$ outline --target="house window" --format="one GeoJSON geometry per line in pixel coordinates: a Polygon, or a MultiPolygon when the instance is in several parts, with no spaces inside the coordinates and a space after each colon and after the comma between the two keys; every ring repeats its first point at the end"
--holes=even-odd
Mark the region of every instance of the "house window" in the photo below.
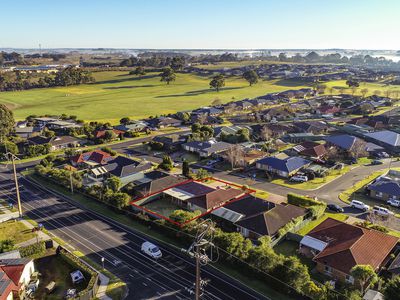
{"type": "Polygon", "coordinates": [[[332,268],[329,266],[325,265],[324,268],[326,274],[330,275],[332,272],[332,268]]]}
{"type": "Polygon", "coordinates": [[[353,284],[354,284],[354,278],[350,275],[346,275],[345,278],[346,283],[353,284]]]}
{"type": "Polygon", "coordinates": [[[382,198],[381,197],[383,196],[382,192],[376,192],[376,197],[382,198]]]}

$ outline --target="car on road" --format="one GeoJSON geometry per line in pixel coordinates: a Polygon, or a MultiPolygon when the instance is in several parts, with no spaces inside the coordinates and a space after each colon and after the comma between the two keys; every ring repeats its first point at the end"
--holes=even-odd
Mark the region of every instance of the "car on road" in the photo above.
{"type": "Polygon", "coordinates": [[[387,217],[393,214],[394,213],[389,210],[389,209],[382,207],[378,206],[374,206],[373,209],[373,213],[380,216],[385,217],[387,217]]]}
{"type": "Polygon", "coordinates": [[[387,204],[388,204],[395,207],[400,207],[400,200],[393,199],[389,199],[387,202],[387,204]]]}
{"type": "Polygon", "coordinates": [[[160,249],[155,245],[147,241],[142,244],[141,249],[142,252],[156,259],[158,259],[162,257],[162,253],[160,249]]]}
{"type": "Polygon", "coordinates": [[[376,159],[377,160],[374,160],[370,163],[373,165],[380,165],[384,163],[380,160],[376,159]]]}
{"type": "Polygon", "coordinates": [[[327,207],[327,209],[331,211],[343,213],[344,211],[344,209],[338,205],[336,204],[328,204],[327,207]]]}
{"type": "Polygon", "coordinates": [[[304,175],[296,175],[292,176],[289,180],[289,181],[294,182],[306,182],[308,181],[308,177],[304,175]]]}
{"type": "Polygon", "coordinates": [[[359,209],[365,212],[366,210],[367,212],[370,208],[371,207],[362,202],[357,200],[352,200],[350,204],[351,207],[354,208],[359,209]]]}

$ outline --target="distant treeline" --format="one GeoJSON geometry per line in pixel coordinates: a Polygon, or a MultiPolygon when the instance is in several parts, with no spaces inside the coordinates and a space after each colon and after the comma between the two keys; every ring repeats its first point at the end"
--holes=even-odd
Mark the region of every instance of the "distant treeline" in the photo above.
{"type": "Polygon", "coordinates": [[[35,88],[41,88],[57,86],[67,86],[88,83],[95,82],[94,77],[88,71],[73,67],[69,67],[60,71],[54,75],[43,74],[39,73],[32,74],[28,73],[22,73],[18,71],[13,72],[1,73],[0,76],[0,91],[10,91],[23,90],[35,88]]]}

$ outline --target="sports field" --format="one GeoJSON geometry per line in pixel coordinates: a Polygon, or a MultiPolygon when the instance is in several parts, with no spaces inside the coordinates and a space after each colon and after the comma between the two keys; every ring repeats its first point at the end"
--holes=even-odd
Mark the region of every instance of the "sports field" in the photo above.
{"type": "Polygon", "coordinates": [[[125,115],[134,118],[141,118],[197,108],[211,104],[217,97],[223,102],[253,97],[269,93],[304,87],[294,82],[282,80],[262,81],[251,87],[241,78],[231,78],[226,80],[226,85],[219,93],[209,88],[209,78],[190,74],[177,74],[177,79],[169,85],[161,82],[157,74],[148,74],[142,77],[127,74],[127,72],[98,72],[93,74],[96,78],[96,83],[76,86],[39,89],[13,92],[0,92],[0,103],[4,103],[13,109],[16,119],[22,119],[31,114],[41,115],[48,114],[58,114],[77,115],[79,119],[90,120],[99,120],[115,122],[125,115]]]}

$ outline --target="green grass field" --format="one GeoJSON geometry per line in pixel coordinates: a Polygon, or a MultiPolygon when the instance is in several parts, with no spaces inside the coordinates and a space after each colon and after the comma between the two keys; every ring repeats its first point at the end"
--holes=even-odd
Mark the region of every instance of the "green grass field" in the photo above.
{"type": "Polygon", "coordinates": [[[188,74],[178,74],[176,81],[168,85],[161,82],[157,74],[148,74],[142,77],[138,77],[122,72],[100,72],[94,73],[97,82],[93,84],[65,87],[61,87],[12,92],[0,92],[0,103],[4,103],[13,109],[16,119],[23,119],[29,115],[60,114],[77,115],[79,119],[109,121],[114,122],[125,116],[136,118],[141,118],[192,109],[211,104],[217,98],[224,102],[249,98],[272,92],[284,91],[290,88],[299,88],[303,87],[295,82],[285,81],[262,81],[251,87],[242,78],[230,78],[226,80],[226,85],[219,93],[209,88],[209,78],[188,74]]]}

